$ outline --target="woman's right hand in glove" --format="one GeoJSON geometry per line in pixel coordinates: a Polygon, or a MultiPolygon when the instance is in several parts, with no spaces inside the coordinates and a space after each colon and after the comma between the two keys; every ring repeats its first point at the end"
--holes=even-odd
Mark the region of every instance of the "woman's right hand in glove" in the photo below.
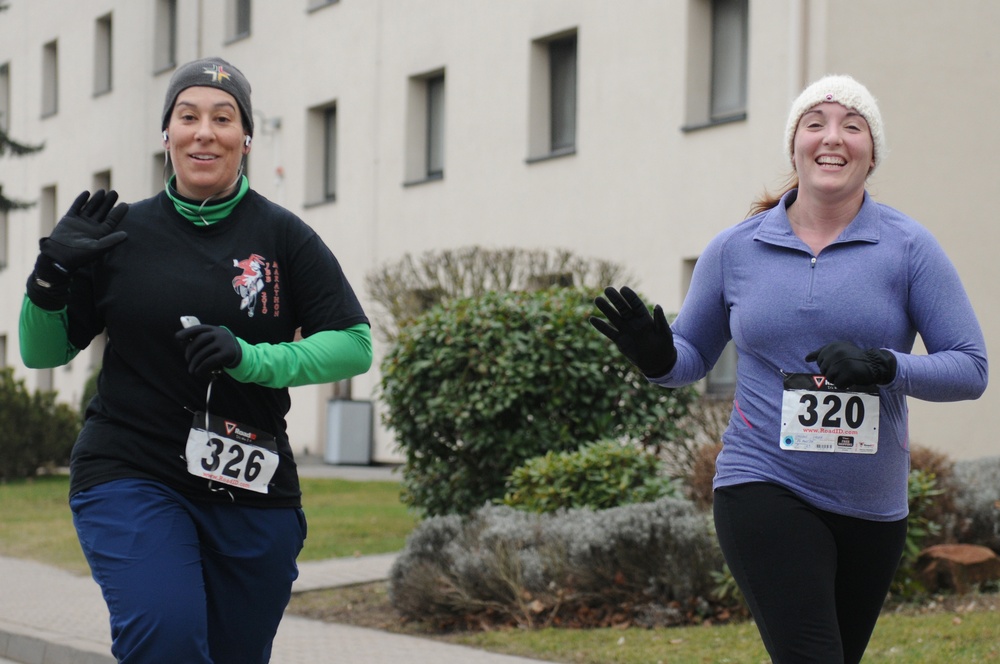
{"type": "Polygon", "coordinates": [[[593,316],[588,319],[596,329],[614,342],[625,357],[649,378],[660,377],[670,372],[676,363],[677,355],[672,333],[661,307],[656,304],[652,316],[644,303],[634,291],[627,286],[622,288],[620,293],[611,287],[605,289],[605,298],[597,297],[594,304],[607,317],[607,321],[593,316]]]}
{"type": "Polygon", "coordinates": [[[67,275],[95,260],[115,246],[126,239],[126,232],[114,230],[128,211],[128,205],[124,203],[115,206],[118,196],[117,192],[99,190],[91,196],[86,190],[78,196],[68,211],[56,225],[50,236],[40,241],[40,253],[49,260],[56,269],[67,275]]]}

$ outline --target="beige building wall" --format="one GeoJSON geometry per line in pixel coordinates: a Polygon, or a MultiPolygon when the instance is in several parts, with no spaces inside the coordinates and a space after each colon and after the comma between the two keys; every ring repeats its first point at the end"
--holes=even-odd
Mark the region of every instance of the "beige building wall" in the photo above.
{"type": "MultiPolygon", "coordinates": [[[[571,249],[579,255],[618,261],[640,278],[636,286],[671,311],[679,308],[689,265],[716,232],[743,219],[755,195],[780,186],[789,170],[781,142],[788,105],[805,83],[825,73],[850,73],[866,84],[880,101],[891,153],[870,182],[871,194],[929,226],[955,262],[979,314],[991,349],[1000,338],[996,260],[1000,190],[995,184],[1000,128],[989,116],[1000,101],[1000,52],[996,40],[1000,4],[989,0],[749,0],[746,116],[742,120],[703,127],[709,83],[711,0],[253,0],[249,37],[230,40],[234,0],[177,0],[177,62],[218,54],[242,69],[253,86],[256,129],[249,169],[252,187],[292,210],[320,232],[338,257],[377,326],[379,312],[364,292],[365,273],[404,254],[467,246],[571,249]],[[539,160],[546,133],[544,40],[573,32],[578,36],[576,151],[569,155],[539,160]],[[445,74],[445,150],[443,179],[421,181],[425,76],[445,74]],[[323,201],[319,110],[332,106],[337,112],[337,196],[323,201]]],[[[25,370],[17,355],[17,321],[25,279],[33,263],[40,234],[104,170],[125,200],[144,199],[163,187],[159,120],[170,69],[157,66],[158,0],[9,0],[10,8],[0,14],[0,65],[9,65],[9,132],[24,142],[45,142],[45,150],[29,157],[0,159],[0,183],[8,196],[40,200],[55,187],[54,201],[7,217],[7,268],[0,271],[0,334],[6,335],[6,362],[33,387],[50,383],[75,404],[96,357],[89,349],[69,366],[47,373],[25,370]],[[95,96],[96,21],[111,14],[113,83],[109,92],[95,96]],[[43,45],[58,40],[58,112],[43,118],[43,45]]],[[[989,422],[998,394],[992,386],[980,401],[930,405],[911,399],[911,438],[960,458],[999,454],[989,422]]],[[[293,446],[321,454],[326,443],[326,406],[331,386],[294,388],[289,425],[293,446]]],[[[390,433],[376,425],[373,459],[399,461],[390,433]]],[[[376,370],[353,381],[354,399],[375,399],[378,374],[376,370]]],[[[376,364],[387,349],[376,346],[376,364]]]]}

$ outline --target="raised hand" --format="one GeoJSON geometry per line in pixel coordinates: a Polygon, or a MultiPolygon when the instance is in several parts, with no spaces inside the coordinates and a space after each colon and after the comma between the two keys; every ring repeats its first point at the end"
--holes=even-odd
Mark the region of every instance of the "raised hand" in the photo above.
{"type": "Polygon", "coordinates": [[[115,206],[118,196],[117,192],[98,190],[92,197],[86,190],[78,196],[62,219],[57,223],[50,236],[39,241],[41,254],[50,260],[53,266],[67,275],[93,261],[127,238],[126,232],[114,230],[128,211],[128,206],[125,202],[115,206]]]}
{"type": "Polygon", "coordinates": [[[667,374],[674,368],[677,356],[672,333],[661,307],[656,304],[652,316],[644,303],[634,291],[627,286],[622,288],[620,293],[611,287],[605,289],[605,298],[597,297],[594,304],[607,317],[607,321],[597,317],[590,317],[590,323],[600,332],[613,341],[625,357],[647,377],[654,378],[667,374]]]}

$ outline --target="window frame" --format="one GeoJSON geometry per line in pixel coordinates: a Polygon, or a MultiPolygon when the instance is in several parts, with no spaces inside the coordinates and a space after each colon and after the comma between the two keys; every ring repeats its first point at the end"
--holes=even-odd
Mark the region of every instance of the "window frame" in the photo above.
{"type": "Polygon", "coordinates": [[[162,72],[175,68],[177,64],[178,18],[177,0],[157,0],[155,11],[155,30],[153,42],[154,54],[153,52],[154,73],[162,72]]]}
{"type": "Polygon", "coordinates": [[[341,107],[337,98],[306,108],[305,127],[304,172],[306,176],[304,182],[304,207],[308,208],[337,202],[337,182],[339,178],[341,141],[339,127],[341,120],[341,107]],[[328,135],[330,121],[335,121],[333,137],[328,135]],[[327,154],[330,138],[334,143],[332,156],[327,154]],[[333,173],[329,169],[328,156],[333,158],[333,173]],[[332,192],[328,189],[331,181],[334,187],[332,192]]]}
{"type": "Polygon", "coordinates": [[[749,0],[688,0],[685,100],[685,120],[680,130],[686,133],[746,120],[749,94],[749,31],[750,11],[749,0]],[[726,17],[732,18],[733,13],[725,14],[727,9],[736,9],[738,16],[737,21],[729,21],[730,31],[739,32],[738,44],[735,49],[724,50],[721,35],[725,32],[723,25],[726,17]],[[722,93],[728,84],[737,88],[733,95],[737,102],[727,107],[722,106],[722,93]]]}
{"type": "Polygon", "coordinates": [[[322,195],[324,201],[333,201],[337,200],[338,150],[338,122],[337,105],[333,104],[323,109],[323,178],[322,195]]]}
{"type": "Polygon", "coordinates": [[[426,113],[425,158],[425,179],[440,179],[444,177],[445,161],[446,81],[444,71],[425,78],[427,108],[426,113]]]}
{"type": "Polygon", "coordinates": [[[577,28],[572,28],[532,40],[529,60],[528,119],[528,154],[525,162],[530,164],[576,154],[579,140],[579,32],[577,28]]]}
{"type": "Polygon", "coordinates": [[[712,0],[712,30],[711,75],[708,118],[711,123],[725,122],[734,118],[745,118],[747,97],[749,13],[748,0],[712,0]],[[735,37],[739,44],[730,49],[735,37]]]}
{"type": "Polygon", "coordinates": [[[550,124],[549,143],[549,154],[555,155],[567,152],[575,152],[577,141],[578,87],[578,42],[576,32],[568,36],[550,40],[547,45],[549,64],[549,120],[550,124]]]}
{"type": "Polygon", "coordinates": [[[42,45],[42,72],[41,91],[42,95],[41,106],[41,117],[45,118],[57,115],[59,108],[59,55],[58,40],[52,40],[42,45]]]}
{"type": "Polygon", "coordinates": [[[445,66],[407,77],[403,179],[403,187],[444,180],[446,138],[447,72],[445,66]],[[432,154],[435,150],[432,141],[439,146],[440,164],[434,163],[432,154]],[[436,104],[432,97],[439,83],[440,104],[436,104]]]}
{"type": "MultiPolygon", "coordinates": [[[[0,210],[0,273],[9,266],[9,216],[8,212],[4,210],[0,210]]],[[[0,187],[0,193],[2,193],[2,187],[0,187]]]]}
{"type": "Polygon", "coordinates": [[[10,129],[10,111],[11,105],[10,90],[10,62],[0,63],[0,128],[7,133],[10,129]]]}
{"type": "Polygon", "coordinates": [[[110,93],[113,88],[113,23],[112,12],[95,19],[94,60],[94,81],[93,96],[98,96],[110,93]]]}
{"type": "Polygon", "coordinates": [[[226,43],[238,41],[250,37],[252,33],[252,4],[251,0],[228,0],[227,5],[227,28],[226,43]]]}
{"type": "Polygon", "coordinates": [[[338,4],[340,0],[307,0],[307,5],[306,12],[311,12],[327,7],[331,5],[338,4]]]}

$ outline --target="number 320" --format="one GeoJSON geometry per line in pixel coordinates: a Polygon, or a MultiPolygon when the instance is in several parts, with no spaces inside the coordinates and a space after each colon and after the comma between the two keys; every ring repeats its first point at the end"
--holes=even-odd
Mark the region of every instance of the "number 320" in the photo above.
{"type": "MultiPolygon", "coordinates": [[[[852,429],[858,429],[865,419],[865,408],[862,399],[857,396],[851,396],[844,404],[840,395],[830,394],[823,399],[824,412],[822,418],[821,426],[825,428],[841,428],[841,411],[848,427],[852,429]]],[[[799,423],[805,427],[815,426],[820,421],[819,400],[815,394],[806,394],[801,396],[800,403],[805,406],[805,412],[798,416],[799,423]]]]}

